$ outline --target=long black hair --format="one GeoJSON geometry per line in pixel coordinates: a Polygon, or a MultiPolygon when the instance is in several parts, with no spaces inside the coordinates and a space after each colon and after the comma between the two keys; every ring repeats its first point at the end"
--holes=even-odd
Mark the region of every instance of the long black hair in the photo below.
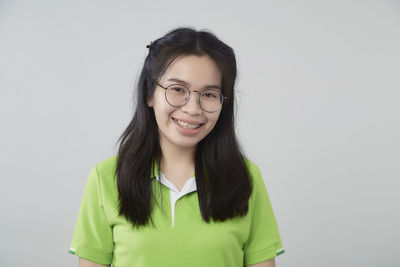
{"type": "Polygon", "coordinates": [[[248,209],[248,201],[252,191],[252,184],[244,155],[236,138],[234,122],[234,89],[237,72],[235,55],[233,49],[217,38],[214,34],[207,30],[196,30],[192,28],[183,27],[175,29],[148,45],[149,53],[145,60],[136,88],[137,103],[133,118],[119,139],[120,144],[118,152],[115,172],[119,195],[119,215],[123,216],[135,226],[146,226],[150,219],[154,226],[151,216],[153,191],[150,176],[155,165],[160,166],[162,153],[159,142],[158,128],[153,109],[147,106],[147,99],[152,98],[155,88],[155,84],[175,59],[182,55],[206,55],[215,61],[222,74],[222,94],[228,97],[224,102],[217,122],[212,131],[197,144],[195,155],[195,174],[200,211],[204,221],[209,222],[211,217],[213,221],[224,221],[230,218],[247,215],[248,209]]]}

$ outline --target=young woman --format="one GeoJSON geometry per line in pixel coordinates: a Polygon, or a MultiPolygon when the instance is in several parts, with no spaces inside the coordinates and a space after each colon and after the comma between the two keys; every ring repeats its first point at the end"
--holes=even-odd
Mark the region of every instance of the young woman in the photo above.
{"type": "Polygon", "coordinates": [[[72,240],[70,252],[79,256],[79,266],[107,266],[126,267],[131,266],[154,267],[163,266],[186,267],[201,266],[212,267],[275,266],[274,258],[284,252],[270,201],[258,167],[244,156],[236,139],[234,124],[234,88],[237,70],[234,50],[208,31],[199,31],[189,28],[177,28],[148,45],[149,50],[137,86],[137,105],[133,118],[120,139],[118,155],[98,163],[92,170],[88,178],[72,240]]]}

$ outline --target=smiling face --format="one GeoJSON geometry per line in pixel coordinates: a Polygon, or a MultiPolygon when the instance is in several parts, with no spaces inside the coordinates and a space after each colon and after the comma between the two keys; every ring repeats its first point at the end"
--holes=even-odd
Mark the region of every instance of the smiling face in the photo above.
{"type": "MultiPolygon", "coordinates": [[[[157,85],[156,86],[153,97],[147,101],[147,105],[153,108],[158,126],[161,147],[169,147],[173,146],[181,148],[194,149],[199,142],[212,131],[219,117],[221,110],[211,113],[203,111],[198,103],[199,94],[192,91],[188,102],[184,105],[180,107],[173,107],[165,100],[165,89],[157,85]],[[198,125],[200,123],[200,127],[192,129],[198,125]]],[[[158,82],[161,86],[166,87],[172,84],[183,83],[176,80],[183,81],[190,91],[194,90],[201,91],[206,87],[211,85],[221,87],[222,77],[220,70],[212,59],[207,56],[184,55],[175,59],[158,82]]]]}

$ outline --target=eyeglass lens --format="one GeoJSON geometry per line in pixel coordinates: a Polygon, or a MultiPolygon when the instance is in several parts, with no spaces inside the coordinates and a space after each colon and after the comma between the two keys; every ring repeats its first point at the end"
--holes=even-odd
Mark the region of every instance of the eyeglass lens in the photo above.
{"type": "MultiPolygon", "coordinates": [[[[212,89],[207,89],[200,92],[200,106],[206,111],[212,112],[218,110],[222,103],[222,94],[218,90],[212,89]]],[[[190,92],[188,88],[182,85],[175,84],[167,87],[166,96],[168,103],[174,106],[181,106],[187,103],[189,96],[190,92]]]]}

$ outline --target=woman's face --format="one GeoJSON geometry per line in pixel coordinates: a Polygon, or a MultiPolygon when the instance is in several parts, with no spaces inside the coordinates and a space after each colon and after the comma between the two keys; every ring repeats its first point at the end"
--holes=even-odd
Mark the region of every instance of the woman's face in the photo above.
{"type": "MultiPolygon", "coordinates": [[[[189,100],[186,104],[180,107],[173,107],[165,100],[165,90],[156,84],[153,97],[146,102],[149,107],[153,107],[159,131],[161,147],[172,146],[183,148],[194,148],[214,127],[219,117],[221,110],[211,113],[202,110],[198,103],[199,94],[195,92],[191,92],[189,100]],[[185,125],[177,121],[178,120],[191,124],[193,125],[185,125]],[[200,127],[193,129],[194,125],[200,124],[200,127]]],[[[158,83],[163,87],[167,87],[172,84],[182,84],[182,80],[188,89],[191,91],[195,90],[200,91],[205,87],[211,85],[221,87],[222,77],[220,70],[212,59],[207,56],[184,55],[175,59],[161,78],[158,83]]]]}

